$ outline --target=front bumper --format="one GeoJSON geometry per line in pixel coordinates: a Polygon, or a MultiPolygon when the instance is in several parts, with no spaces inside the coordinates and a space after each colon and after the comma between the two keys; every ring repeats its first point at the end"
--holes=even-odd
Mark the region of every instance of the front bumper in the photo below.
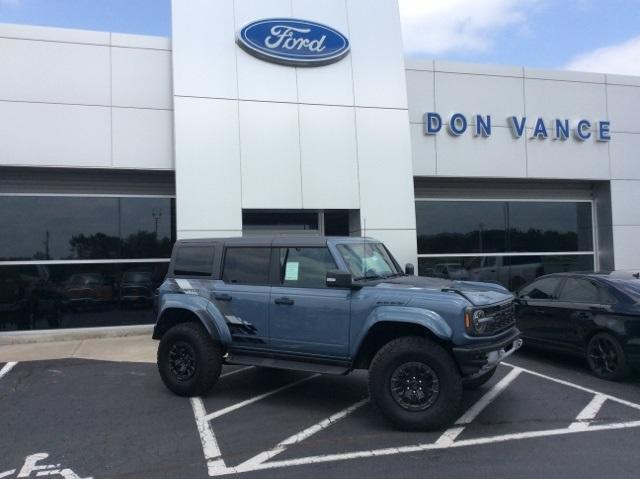
{"type": "Polygon", "coordinates": [[[505,337],[494,342],[471,346],[454,347],[452,351],[460,369],[463,377],[470,379],[480,376],[492,369],[505,359],[511,355],[521,347],[523,342],[520,336],[520,331],[515,328],[505,337]]]}

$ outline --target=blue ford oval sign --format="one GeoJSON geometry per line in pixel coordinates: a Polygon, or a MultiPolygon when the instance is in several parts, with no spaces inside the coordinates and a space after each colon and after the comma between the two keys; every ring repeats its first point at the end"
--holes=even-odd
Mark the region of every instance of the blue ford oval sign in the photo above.
{"type": "Polygon", "coordinates": [[[276,18],[278,19],[264,19],[252,22],[241,29],[238,35],[238,43],[244,50],[253,55],[264,60],[282,64],[298,66],[320,66],[338,61],[348,54],[350,47],[349,41],[342,33],[328,26],[305,20],[276,18]]]}

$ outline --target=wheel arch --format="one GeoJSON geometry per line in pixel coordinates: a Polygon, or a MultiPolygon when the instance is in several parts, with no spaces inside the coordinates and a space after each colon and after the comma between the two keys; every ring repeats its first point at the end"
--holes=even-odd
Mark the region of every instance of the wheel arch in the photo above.
{"type": "Polygon", "coordinates": [[[397,321],[391,321],[383,320],[375,323],[368,329],[367,333],[361,341],[354,358],[353,365],[353,369],[368,369],[375,355],[384,345],[397,338],[410,336],[425,337],[444,347],[449,352],[452,344],[448,339],[440,336],[423,324],[415,322],[397,321]]]}

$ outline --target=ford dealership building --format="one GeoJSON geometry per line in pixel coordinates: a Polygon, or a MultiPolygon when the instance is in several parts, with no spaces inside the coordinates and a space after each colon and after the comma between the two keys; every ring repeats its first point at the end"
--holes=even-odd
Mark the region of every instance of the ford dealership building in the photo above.
{"type": "Polygon", "coordinates": [[[574,270],[640,269],[640,155],[640,77],[404,59],[397,0],[173,0],[172,39],[28,26],[0,25],[0,226],[0,331],[151,323],[153,292],[164,276],[174,239],[282,232],[335,235],[367,235],[384,241],[402,264],[414,262],[420,275],[499,282],[514,290],[540,274],[574,270]]]}

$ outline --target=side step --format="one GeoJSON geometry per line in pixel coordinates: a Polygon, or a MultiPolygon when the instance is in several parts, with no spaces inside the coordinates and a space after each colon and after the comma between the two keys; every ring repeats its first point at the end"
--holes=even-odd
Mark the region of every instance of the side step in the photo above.
{"type": "Polygon", "coordinates": [[[244,355],[230,354],[226,360],[226,364],[254,366],[278,369],[291,370],[333,375],[347,375],[352,369],[346,366],[330,365],[274,358],[253,356],[244,355]]]}

